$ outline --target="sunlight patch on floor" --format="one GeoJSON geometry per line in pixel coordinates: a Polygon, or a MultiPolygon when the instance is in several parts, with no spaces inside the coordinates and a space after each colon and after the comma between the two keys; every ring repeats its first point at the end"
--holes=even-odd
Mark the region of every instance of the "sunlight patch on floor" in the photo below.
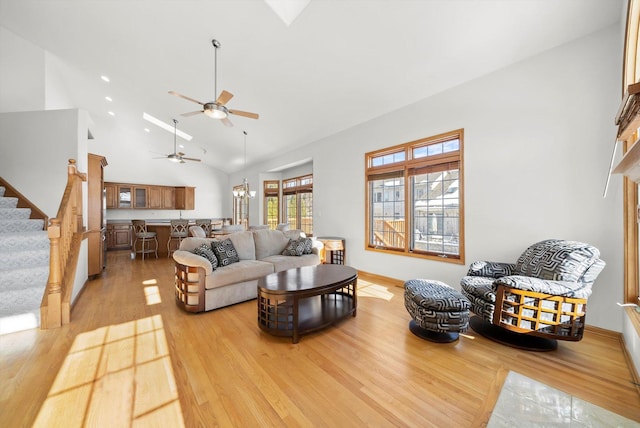
{"type": "Polygon", "coordinates": [[[27,313],[23,314],[15,315],[10,316],[0,317],[0,335],[2,335],[31,329],[38,328],[39,324],[38,320],[36,315],[32,313],[27,313]]]}
{"type": "Polygon", "coordinates": [[[373,283],[359,279],[358,278],[357,287],[357,294],[358,298],[365,297],[380,298],[389,301],[394,297],[394,294],[390,292],[388,287],[383,286],[373,283]]]}
{"type": "Polygon", "coordinates": [[[161,316],[157,315],[130,322],[104,327],[78,335],[74,341],[69,352],[37,417],[34,427],[64,426],[69,427],[92,426],[162,426],[183,427],[184,423],[161,316]]]}
{"type": "Polygon", "coordinates": [[[159,289],[157,286],[145,286],[144,289],[146,303],[148,306],[161,303],[161,299],[159,289]]]}

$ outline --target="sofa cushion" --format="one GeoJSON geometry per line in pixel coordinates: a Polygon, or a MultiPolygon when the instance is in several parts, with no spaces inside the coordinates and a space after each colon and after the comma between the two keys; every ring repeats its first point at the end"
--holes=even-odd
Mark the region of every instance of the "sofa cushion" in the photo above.
{"type": "Polygon", "coordinates": [[[239,232],[228,235],[228,239],[232,242],[237,252],[238,256],[240,260],[256,260],[255,243],[253,236],[253,232],[249,231],[242,231],[244,232],[239,232]]]}
{"type": "Polygon", "coordinates": [[[320,257],[316,254],[309,254],[307,255],[303,255],[299,257],[295,257],[280,255],[274,255],[265,258],[261,261],[268,262],[274,266],[274,271],[278,272],[290,269],[306,266],[312,266],[320,264],[320,257]]]}
{"type": "Polygon", "coordinates": [[[285,236],[289,239],[297,239],[306,237],[306,235],[304,231],[300,229],[290,229],[283,232],[285,236]]]}
{"type": "Polygon", "coordinates": [[[202,227],[198,225],[194,225],[189,227],[189,231],[192,237],[205,238],[208,236],[202,227]]]}
{"type": "Polygon", "coordinates": [[[179,250],[182,250],[192,252],[196,248],[204,244],[211,245],[212,242],[217,240],[213,238],[207,238],[187,237],[189,238],[182,239],[180,243],[179,250]]]}
{"type": "Polygon", "coordinates": [[[240,262],[231,264],[227,266],[216,269],[212,274],[207,276],[206,281],[205,288],[209,289],[238,283],[259,278],[274,272],[274,265],[267,262],[255,260],[241,260],[240,262]]]}
{"type": "Polygon", "coordinates": [[[200,256],[206,258],[210,262],[212,266],[212,270],[215,270],[218,266],[218,260],[213,250],[211,245],[206,244],[202,244],[202,245],[193,250],[193,253],[200,256]]]}
{"type": "Polygon", "coordinates": [[[227,266],[233,263],[236,263],[240,261],[240,259],[232,241],[229,239],[224,239],[226,240],[216,242],[212,242],[212,249],[221,267],[227,266]]]}
{"type": "Polygon", "coordinates": [[[266,257],[279,254],[284,250],[290,240],[285,236],[283,232],[276,230],[253,230],[253,236],[255,243],[255,258],[259,260],[263,259],[266,257]]]}

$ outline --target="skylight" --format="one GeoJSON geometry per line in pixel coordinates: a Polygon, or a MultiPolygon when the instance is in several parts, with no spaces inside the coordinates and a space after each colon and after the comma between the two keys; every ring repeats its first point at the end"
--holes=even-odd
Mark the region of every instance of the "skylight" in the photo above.
{"type": "MultiPolygon", "coordinates": [[[[144,119],[169,132],[172,134],[174,133],[174,126],[168,124],[152,116],[145,112],[143,112],[143,119],[144,119]]],[[[178,129],[175,131],[177,136],[182,138],[187,141],[191,141],[193,137],[190,135],[178,129]]]]}

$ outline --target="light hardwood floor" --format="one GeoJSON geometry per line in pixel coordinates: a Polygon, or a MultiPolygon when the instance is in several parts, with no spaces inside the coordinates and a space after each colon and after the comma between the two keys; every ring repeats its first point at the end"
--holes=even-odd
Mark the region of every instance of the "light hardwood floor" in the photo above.
{"type": "Polygon", "coordinates": [[[472,427],[486,425],[508,371],[515,371],[633,420],[640,421],[640,397],[634,385],[618,337],[590,329],[580,343],[560,342],[557,352],[535,353],[508,348],[474,335],[473,330],[454,344],[435,344],[419,339],[408,331],[409,316],[403,305],[403,289],[363,274],[359,278],[357,316],[325,330],[302,337],[298,344],[265,334],[258,329],[255,300],[202,314],[186,314],[174,305],[171,259],[131,261],[128,252],[109,252],[107,269],[98,280],[90,281],[72,313],[72,323],[57,330],[35,330],[0,336],[0,427],[53,426],[231,426],[367,426],[472,427]]]}

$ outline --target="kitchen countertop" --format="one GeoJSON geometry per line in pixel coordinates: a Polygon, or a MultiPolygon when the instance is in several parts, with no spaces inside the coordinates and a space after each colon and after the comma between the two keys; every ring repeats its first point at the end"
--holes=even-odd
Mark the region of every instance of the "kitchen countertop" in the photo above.
{"type": "MultiPolygon", "coordinates": [[[[150,225],[168,225],[172,219],[143,219],[150,225]]],[[[130,223],[132,219],[107,219],[107,223],[117,224],[120,223],[130,223]]],[[[190,224],[195,224],[195,219],[181,219],[184,220],[188,220],[190,224]]],[[[222,219],[213,218],[212,221],[222,221],[222,219]]]]}

